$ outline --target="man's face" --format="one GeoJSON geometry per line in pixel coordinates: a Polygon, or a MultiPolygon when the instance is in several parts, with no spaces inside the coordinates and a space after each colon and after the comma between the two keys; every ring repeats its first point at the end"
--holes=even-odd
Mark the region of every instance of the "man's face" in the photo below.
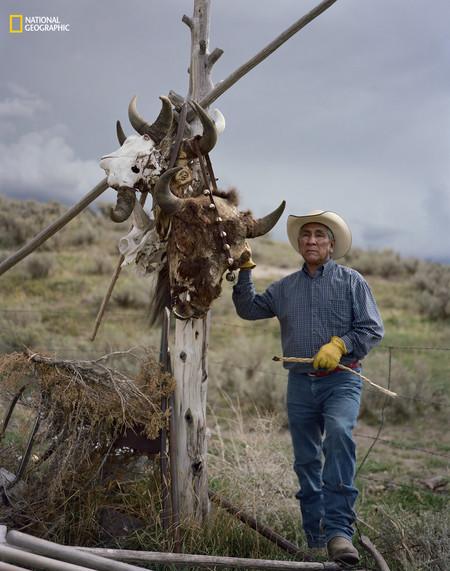
{"type": "Polygon", "coordinates": [[[307,223],[300,229],[298,241],[300,253],[306,262],[308,264],[320,266],[330,258],[333,251],[334,241],[330,239],[328,229],[325,225],[318,223],[307,223]]]}

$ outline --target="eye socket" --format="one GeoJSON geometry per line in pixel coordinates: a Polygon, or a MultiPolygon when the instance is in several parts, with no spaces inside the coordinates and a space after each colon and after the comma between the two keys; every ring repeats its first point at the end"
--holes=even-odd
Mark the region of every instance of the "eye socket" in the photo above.
{"type": "Polygon", "coordinates": [[[143,138],[147,141],[150,140],[150,136],[148,134],[144,134],[143,138]]]}
{"type": "Polygon", "coordinates": [[[135,165],[131,167],[132,172],[133,172],[137,174],[140,172],[140,169],[136,166],[135,165]]]}

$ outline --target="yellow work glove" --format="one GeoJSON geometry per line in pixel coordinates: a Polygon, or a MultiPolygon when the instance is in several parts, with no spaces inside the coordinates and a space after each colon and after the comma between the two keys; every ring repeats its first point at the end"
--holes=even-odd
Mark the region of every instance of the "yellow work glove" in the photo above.
{"type": "Polygon", "coordinates": [[[252,254],[251,249],[247,241],[245,243],[245,249],[243,253],[241,254],[240,261],[239,269],[252,269],[256,267],[256,265],[253,260],[252,258],[252,254]]]}
{"type": "Polygon", "coordinates": [[[340,361],[341,357],[347,353],[347,350],[344,342],[339,336],[333,336],[330,342],[322,346],[314,357],[313,366],[316,369],[326,369],[329,371],[335,370],[340,361]]]}

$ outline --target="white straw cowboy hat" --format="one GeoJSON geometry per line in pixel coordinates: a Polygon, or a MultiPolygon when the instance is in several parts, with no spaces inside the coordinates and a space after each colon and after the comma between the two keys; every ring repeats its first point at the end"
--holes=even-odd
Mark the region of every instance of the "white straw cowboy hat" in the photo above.
{"type": "Polygon", "coordinates": [[[350,249],[352,241],[351,232],[346,222],[337,214],[331,211],[315,210],[308,214],[303,216],[288,215],[287,224],[287,232],[289,240],[294,249],[299,252],[298,238],[301,227],[309,223],[319,223],[328,227],[333,232],[335,243],[331,258],[335,259],[343,257],[350,249]]]}

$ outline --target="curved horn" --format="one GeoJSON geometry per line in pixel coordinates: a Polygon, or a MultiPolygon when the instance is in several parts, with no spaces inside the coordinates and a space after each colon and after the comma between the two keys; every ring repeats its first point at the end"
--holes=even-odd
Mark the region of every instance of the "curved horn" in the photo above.
{"type": "Polygon", "coordinates": [[[279,207],[271,213],[264,217],[253,221],[252,227],[247,229],[247,238],[253,238],[267,234],[276,224],[281,216],[285,208],[286,202],[283,200],[279,207]]]}
{"type": "MultiPolygon", "coordinates": [[[[193,107],[198,115],[203,127],[203,135],[197,137],[200,151],[202,155],[209,153],[214,147],[217,141],[217,131],[214,122],[202,107],[196,101],[190,101],[191,106],[193,107]]],[[[196,157],[196,153],[193,150],[192,143],[195,138],[187,140],[186,151],[189,159],[196,157]]]]}
{"type": "Polygon", "coordinates": [[[114,208],[111,208],[110,215],[111,220],[118,223],[127,220],[130,216],[133,210],[135,204],[136,198],[135,192],[131,189],[128,188],[124,189],[119,189],[118,191],[116,205],[114,208]]]}
{"type": "Polygon", "coordinates": [[[127,138],[127,137],[124,132],[120,122],[119,119],[116,123],[116,131],[117,137],[121,146],[122,146],[125,141],[127,138]]]}
{"type": "Polygon", "coordinates": [[[136,105],[137,98],[135,95],[130,102],[128,109],[129,121],[137,132],[142,135],[146,134],[150,136],[153,141],[158,144],[166,137],[172,125],[173,115],[172,105],[169,99],[164,96],[160,96],[160,100],[162,101],[162,108],[155,122],[152,124],[147,123],[137,112],[136,105]]]}
{"type": "Polygon", "coordinates": [[[176,168],[169,169],[160,176],[154,188],[153,198],[156,205],[159,206],[162,211],[168,215],[171,216],[181,209],[183,204],[183,200],[173,194],[170,188],[170,182],[175,174],[183,168],[181,167],[174,167],[176,168]]]}

